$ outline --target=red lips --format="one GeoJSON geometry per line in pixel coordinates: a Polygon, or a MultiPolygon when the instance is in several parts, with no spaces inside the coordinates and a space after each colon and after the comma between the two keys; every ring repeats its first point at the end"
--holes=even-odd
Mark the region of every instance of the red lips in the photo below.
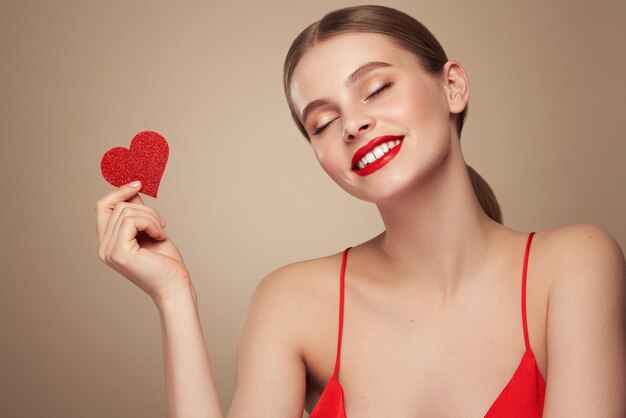
{"type": "Polygon", "coordinates": [[[388,135],[375,138],[357,150],[352,159],[352,168],[355,173],[364,176],[371,174],[381,168],[394,158],[398,153],[403,142],[403,136],[394,136],[388,135]],[[357,163],[368,153],[381,144],[400,139],[400,143],[386,153],[381,157],[361,169],[356,168],[357,163]]]}

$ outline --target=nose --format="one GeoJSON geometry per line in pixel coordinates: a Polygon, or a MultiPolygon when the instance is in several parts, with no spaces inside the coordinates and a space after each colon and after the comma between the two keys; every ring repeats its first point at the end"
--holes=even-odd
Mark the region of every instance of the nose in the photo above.
{"type": "Polygon", "coordinates": [[[344,140],[349,142],[353,141],[361,135],[373,129],[375,124],[375,120],[372,116],[365,114],[355,114],[357,115],[344,116],[344,129],[343,136],[344,140]]]}

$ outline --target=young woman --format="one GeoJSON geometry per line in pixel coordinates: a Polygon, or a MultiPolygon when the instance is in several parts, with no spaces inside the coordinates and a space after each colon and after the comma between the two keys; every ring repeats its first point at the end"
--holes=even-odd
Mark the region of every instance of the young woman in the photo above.
{"type": "MultiPolygon", "coordinates": [[[[503,225],[498,205],[486,182],[464,162],[459,141],[470,93],[466,72],[458,62],[448,59],[434,36],[415,19],[387,7],[363,6],[334,11],[304,30],[293,43],[285,63],[285,91],[293,117],[326,173],[349,194],[377,205],[386,229],[379,235],[342,253],[285,266],[265,277],[254,292],[241,332],[237,360],[237,383],[229,417],[300,417],[305,407],[313,417],[540,417],[626,417],[625,263],[621,248],[607,232],[590,225],[576,225],[540,232],[515,231],[503,225]]],[[[168,417],[222,417],[199,319],[193,285],[179,252],[165,233],[160,215],[140,201],[138,185],[127,185],[110,193],[96,204],[100,258],[149,294],[160,311],[163,334],[168,417]]]]}

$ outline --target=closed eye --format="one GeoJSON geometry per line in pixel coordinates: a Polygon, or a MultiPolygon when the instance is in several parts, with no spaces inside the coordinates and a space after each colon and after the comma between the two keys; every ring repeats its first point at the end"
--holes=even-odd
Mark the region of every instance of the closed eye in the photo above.
{"type": "Polygon", "coordinates": [[[332,119],[327,123],[319,127],[314,130],[313,135],[318,135],[324,131],[335,119],[332,119]]]}
{"type": "Polygon", "coordinates": [[[392,85],[392,83],[387,83],[385,84],[376,90],[368,96],[367,96],[366,100],[370,99],[370,98],[374,97],[379,94],[392,85]]]}
{"type": "MultiPolygon", "coordinates": [[[[385,90],[392,86],[393,83],[390,82],[383,85],[366,97],[366,101],[378,95],[384,91],[385,90]]],[[[332,120],[325,124],[315,129],[312,135],[318,135],[322,133],[335,119],[332,119],[332,120]]]]}

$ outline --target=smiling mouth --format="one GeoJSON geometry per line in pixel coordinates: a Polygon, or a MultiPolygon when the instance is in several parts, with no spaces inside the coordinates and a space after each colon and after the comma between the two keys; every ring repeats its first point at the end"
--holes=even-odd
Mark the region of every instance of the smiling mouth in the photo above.
{"type": "Polygon", "coordinates": [[[357,174],[364,176],[371,174],[381,168],[388,163],[398,154],[404,138],[403,136],[383,136],[374,139],[355,152],[352,161],[352,170],[357,174]]]}

